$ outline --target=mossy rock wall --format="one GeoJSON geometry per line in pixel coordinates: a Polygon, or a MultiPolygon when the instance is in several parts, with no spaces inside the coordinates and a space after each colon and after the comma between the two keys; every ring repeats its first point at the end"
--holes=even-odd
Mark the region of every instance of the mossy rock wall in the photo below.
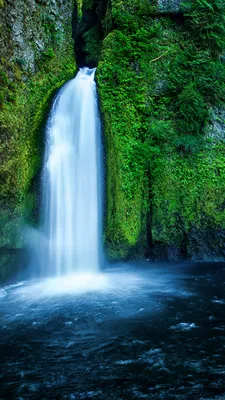
{"type": "MultiPolygon", "coordinates": [[[[96,74],[103,122],[106,157],[106,185],[105,246],[107,254],[111,259],[150,255],[155,258],[176,258],[223,259],[225,242],[225,162],[224,158],[225,74],[224,56],[225,52],[225,6],[222,0],[207,1],[203,0],[168,1],[130,0],[77,0],[77,15],[73,24],[73,35],[77,40],[75,47],[81,65],[98,66],[96,74]]],[[[0,5],[2,14],[1,78],[2,82],[1,105],[1,140],[0,144],[1,166],[0,226],[2,247],[22,247],[23,241],[20,227],[24,220],[35,222],[35,211],[38,207],[38,201],[36,180],[40,171],[43,143],[41,128],[47,113],[50,99],[55,90],[74,74],[75,68],[73,59],[72,24],[73,2],[64,0],[30,0],[11,2],[3,0],[0,5]]]]}
{"type": "Polygon", "coordinates": [[[43,129],[51,99],[55,91],[74,75],[75,69],[72,34],[72,16],[74,8],[73,1],[63,0],[38,1],[32,0],[19,0],[10,2],[4,0],[1,4],[1,30],[2,34],[1,53],[1,89],[0,100],[1,104],[0,119],[1,124],[0,145],[0,156],[1,160],[0,169],[0,248],[7,248],[19,248],[23,246],[24,236],[21,227],[24,223],[35,223],[36,221],[39,198],[38,193],[40,169],[44,146],[43,129]]]}
{"type": "MultiPolygon", "coordinates": [[[[163,258],[176,259],[186,258],[219,260],[224,258],[225,238],[225,216],[224,212],[225,192],[224,125],[225,71],[224,56],[225,40],[225,9],[224,2],[220,0],[207,1],[182,1],[115,0],[111,2],[105,1],[106,13],[101,22],[103,33],[97,71],[97,79],[104,129],[106,156],[106,200],[105,243],[107,254],[111,259],[138,256],[151,256],[155,259],[163,258]]],[[[91,54],[91,33],[89,30],[89,42],[84,43],[91,54]]],[[[83,2],[84,10],[87,2],[83,2]]]]}

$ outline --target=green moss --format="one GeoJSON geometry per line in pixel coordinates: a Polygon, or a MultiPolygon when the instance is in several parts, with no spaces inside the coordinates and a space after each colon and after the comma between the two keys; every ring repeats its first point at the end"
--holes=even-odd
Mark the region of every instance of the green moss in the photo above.
{"type": "Polygon", "coordinates": [[[36,206],[37,197],[32,194],[33,189],[31,183],[40,170],[43,151],[43,143],[42,128],[45,121],[51,99],[55,91],[74,75],[75,69],[72,49],[68,48],[68,55],[66,59],[63,53],[55,55],[51,53],[51,57],[44,60],[41,69],[25,84],[21,79],[21,74],[18,73],[16,63],[14,67],[17,84],[12,87],[7,83],[1,115],[1,123],[3,135],[0,144],[0,154],[2,162],[1,167],[1,189],[0,193],[1,211],[0,215],[1,245],[20,246],[22,243],[21,223],[24,219],[30,223],[34,218],[33,212],[36,206]],[[12,95],[14,100],[8,101],[12,95]]]}
{"type": "Polygon", "coordinates": [[[187,28],[190,32],[193,40],[199,43],[201,47],[205,47],[207,50],[209,47],[215,52],[219,52],[225,48],[224,38],[225,34],[225,5],[223,0],[214,0],[210,1],[204,0],[186,0],[183,4],[182,8],[185,16],[186,16],[186,20],[185,20],[187,28]]]}
{"type": "Polygon", "coordinates": [[[70,15],[72,15],[73,1],[48,3],[44,4],[37,2],[32,9],[29,1],[24,0],[22,9],[19,11],[20,2],[15,2],[13,8],[16,13],[20,12],[21,18],[21,24],[17,29],[23,38],[23,44],[18,43],[15,34],[14,23],[10,16],[12,5],[6,2],[3,11],[2,23],[3,29],[1,53],[1,70],[0,75],[1,85],[0,102],[1,106],[0,115],[1,134],[0,139],[0,156],[1,160],[0,173],[0,248],[21,248],[24,243],[24,234],[21,228],[24,223],[37,224],[40,204],[39,194],[40,180],[40,174],[44,149],[44,137],[43,132],[50,105],[55,91],[74,75],[76,69],[74,59],[74,53],[70,15]]]}
{"type": "Polygon", "coordinates": [[[209,148],[204,135],[210,120],[210,108],[224,104],[225,92],[225,65],[218,56],[218,52],[224,45],[224,17],[218,11],[223,4],[218,0],[211,2],[215,12],[219,29],[214,26],[206,1],[188,2],[183,19],[170,17],[159,17],[155,8],[147,1],[123,1],[115,0],[112,5],[112,25],[115,29],[104,38],[97,76],[101,108],[103,116],[106,141],[107,167],[107,206],[105,236],[107,251],[111,257],[127,257],[133,249],[142,248],[142,255],[147,246],[147,221],[151,220],[151,235],[154,243],[173,244],[178,247],[183,239],[193,226],[201,230],[206,223],[216,229],[225,228],[225,214],[221,207],[225,195],[224,178],[224,144],[209,148]],[[201,27],[203,17],[208,27],[204,34],[201,27]]]}
{"type": "Polygon", "coordinates": [[[93,9],[94,5],[94,1],[92,0],[82,0],[82,10],[85,11],[83,10],[93,9]]]}
{"type": "MultiPolygon", "coordinates": [[[[84,51],[90,64],[98,64],[97,77],[100,103],[104,124],[106,155],[106,185],[107,205],[105,227],[105,241],[108,255],[112,258],[124,258],[139,251],[143,255],[148,248],[147,234],[152,237],[152,245],[159,243],[164,246],[171,245],[181,247],[184,236],[188,237],[193,227],[201,232],[208,228],[218,230],[225,229],[225,186],[224,138],[210,142],[204,137],[211,120],[210,110],[220,107],[225,108],[225,65],[223,61],[225,22],[223,0],[187,0],[182,7],[183,13],[176,15],[159,15],[155,1],[144,0],[84,1],[77,0],[79,19],[77,36],[85,43],[84,51]],[[86,20],[81,18],[81,12],[88,11],[86,20]],[[151,232],[146,232],[150,222],[151,232]]],[[[1,224],[4,229],[4,243],[10,240],[18,244],[17,223],[23,217],[31,219],[35,205],[32,183],[39,170],[42,151],[42,140],[40,129],[54,90],[73,74],[74,68],[71,58],[72,50],[63,48],[60,35],[56,33],[54,23],[49,16],[40,14],[46,35],[52,38],[39,58],[39,72],[31,79],[27,73],[23,59],[14,60],[13,70],[14,82],[6,75],[8,61],[4,60],[1,95],[3,130],[0,148],[2,160],[1,224]]]]}
{"type": "Polygon", "coordinates": [[[186,159],[173,151],[167,151],[167,149],[155,158],[153,163],[151,172],[152,194],[152,231],[153,241],[157,241],[166,244],[176,244],[178,248],[183,238],[183,232],[189,233],[193,227],[194,228],[204,232],[208,227],[214,227],[215,230],[224,229],[225,225],[224,195],[225,191],[225,164],[224,160],[225,152],[225,145],[219,144],[214,148],[207,148],[195,155],[190,155],[186,159]]]}
{"type": "Polygon", "coordinates": [[[84,49],[87,55],[86,57],[86,61],[88,65],[97,65],[100,57],[101,45],[101,37],[100,33],[99,28],[96,24],[95,26],[84,33],[83,38],[85,42],[85,44],[84,49]]]}
{"type": "Polygon", "coordinates": [[[100,53],[104,36],[109,32],[112,26],[111,3],[109,0],[81,0],[83,1],[76,0],[76,5],[78,12],[78,17],[76,21],[74,29],[75,37],[75,51],[78,65],[86,65],[90,67],[96,67],[100,59],[100,53]],[[80,8],[82,12],[80,15],[80,8]]]}

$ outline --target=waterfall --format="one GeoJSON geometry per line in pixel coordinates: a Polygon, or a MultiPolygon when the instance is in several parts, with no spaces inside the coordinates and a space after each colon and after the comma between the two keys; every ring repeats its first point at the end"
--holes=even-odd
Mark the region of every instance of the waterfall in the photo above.
{"type": "Polygon", "coordinates": [[[42,264],[44,269],[43,274],[58,276],[78,272],[94,272],[99,269],[101,249],[101,151],[100,125],[97,99],[96,84],[94,80],[95,69],[81,68],[76,77],[67,83],[59,92],[54,102],[46,128],[46,142],[43,177],[43,227],[44,233],[47,238],[47,247],[45,251],[42,264]]]}

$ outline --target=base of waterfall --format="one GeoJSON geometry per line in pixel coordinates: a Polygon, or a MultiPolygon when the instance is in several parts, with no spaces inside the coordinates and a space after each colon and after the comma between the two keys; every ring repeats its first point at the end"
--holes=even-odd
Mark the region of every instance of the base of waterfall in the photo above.
{"type": "MultiPolygon", "coordinates": [[[[16,287],[12,285],[15,296],[22,297],[24,301],[31,302],[50,298],[72,296],[76,299],[80,296],[87,294],[100,294],[98,295],[110,294],[127,299],[133,296],[140,296],[139,291],[144,292],[146,284],[151,293],[162,291],[168,294],[172,293],[181,296],[190,295],[186,291],[181,293],[179,286],[177,287],[175,279],[171,284],[171,278],[172,270],[167,268],[163,263],[160,267],[158,263],[156,269],[152,263],[150,271],[139,265],[138,269],[134,264],[126,264],[120,264],[109,267],[105,267],[101,272],[94,273],[90,272],[77,273],[53,277],[40,278],[21,282],[16,287]],[[161,268],[163,269],[163,274],[158,274],[161,268]]],[[[10,285],[6,289],[10,291],[10,285]]],[[[151,265],[147,263],[143,265],[151,265]]]]}
{"type": "Polygon", "coordinates": [[[0,399],[114,400],[125,399],[134,400],[149,399],[153,400],[224,399],[225,391],[224,373],[225,369],[225,319],[224,315],[225,293],[225,265],[209,264],[190,265],[140,264],[134,266],[121,264],[115,268],[108,268],[99,274],[72,275],[60,278],[18,282],[4,287],[0,291],[0,343],[1,359],[0,378],[0,399]]]}
{"type": "Polygon", "coordinates": [[[20,289],[20,293],[28,296],[37,297],[45,297],[69,294],[78,294],[96,291],[102,291],[106,290],[109,286],[109,282],[107,278],[102,274],[98,273],[94,274],[90,273],[78,273],[76,274],[44,279],[32,282],[20,289]]]}
{"type": "Polygon", "coordinates": [[[25,299],[35,299],[48,297],[72,295],[82,295],[82,294],[98,292],[105,293],[120,291],[120,293],[134,290],[138,288],[138,282],[141,286],[141,281],[143,281],[143,276],[134,272],[124,270],[123,273],[116,268],[106,270],[103,272],[89,273],[91,272],[78,273],[62,276],[54,277],[50,277],[43,279],[38,279],[29,281],[25,281],[20,284],[17,293],[18,295],[22,295],[25,299]]]}

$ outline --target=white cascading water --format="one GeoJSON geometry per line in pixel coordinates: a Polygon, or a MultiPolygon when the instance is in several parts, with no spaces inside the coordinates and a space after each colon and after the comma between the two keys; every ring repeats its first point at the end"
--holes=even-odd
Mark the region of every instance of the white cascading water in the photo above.
{"type": "Polygon", "coordinates": [[[82,68],[74,79],[68,82],[60,91],[56,97],[46,129],[46,144],[43,179],[43,226],[44,232],[47,237],[47,246],[42,264],[44,269],[43,274],[58,276],[79,272],[95,272],[99,269],[101,249],[101,165],[101,149],[100,126],[97,98],[96,85],[94,80],[95,69],[82,68]]]}

